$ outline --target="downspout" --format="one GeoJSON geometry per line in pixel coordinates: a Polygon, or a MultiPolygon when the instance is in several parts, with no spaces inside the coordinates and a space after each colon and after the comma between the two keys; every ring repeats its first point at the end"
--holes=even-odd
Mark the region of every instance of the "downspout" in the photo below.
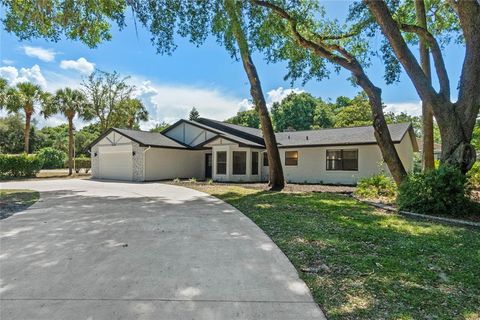
{"type": "Polygon", "coordinates": [[[151,146],[147,146],[149,147],[147,148],[143,151],[143,173],[144,181],[146,181],[146,152],[151,149],[151,146]]]}

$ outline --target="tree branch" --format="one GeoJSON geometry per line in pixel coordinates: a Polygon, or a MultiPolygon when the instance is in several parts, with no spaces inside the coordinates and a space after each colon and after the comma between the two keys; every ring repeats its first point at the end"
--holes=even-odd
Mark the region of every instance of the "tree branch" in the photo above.
{"type": "Polygon", "coordinates": [[[446,99],[450,99],[450,86],[449,79],[440,47],[437,41],[429,31],[419,26],[400,23],[399,24],[400,29],[404,31],[416,34],[429,44],[432,55],[437,75],[439,80],[440,86],[440,94],[444,96],[446,99]]]}
{"type": "Polygon", "coordinates": [[[389,41],[397,58],[403,66],[408,75],[415,87],[422,100],[431,105],[434,109],[436,115],[435,108],[439,106],[437,102],[439,96],[434,89],[411,51],[408,47],[401,33],[397,24],[394,20],[389,10],[384,1],[376,0],[363,0],[370,10],[385,36],[389,41]]]}

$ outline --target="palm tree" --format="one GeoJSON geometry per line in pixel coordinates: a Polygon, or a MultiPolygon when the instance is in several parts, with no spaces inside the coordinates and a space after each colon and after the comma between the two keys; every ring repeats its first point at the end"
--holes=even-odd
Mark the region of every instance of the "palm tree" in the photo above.
{"type": "Polygon", "coordinates": [[[85,114],[85,110],[88,105],[85,95],[79,90],[68,88],[57,90],[54,96],[50,100],[44,109],[43,114],[47,117],[56,113],[61,113],[68,119],[68,135],[69,139],[68,144],[68,159],[69,175],[72,175],[73,171],[73,162],[74,138],[73,131],[74,129],[73,120],[76,115],[80,117],[84,118],[85,114]]]}
{"type": "MultiPolygon", "coordinates": [[[[0,108],[4,108],[10,113],[16,113],[23,109],[25,116],[24,141],[24,151],[29,154],[30,140],[30,134],[31,118],[38,104],[43,105],[48,94],[47,94],[41,90],[40,86],[34,84],[29,82],[24,82],[22,83],[18,83],[15,87],[11,87],[7,89],[2,89],[5,93],[2,98],[4,101],[0,104],[0,108]]],[[[6,84],[2,82],[1,86],[6,86],[6,84]]]]}
{"type": "Polygon", "coordinates": [[[138,124],[141,121],[148,121],[148,112],[141,101],[138,99],[131,99],[129,98],[124,100],[120,104],[121,106],[119,110],[119,119],[118,123],[125,122],[128,129],[133,129],[134,125],[138,124]]]}

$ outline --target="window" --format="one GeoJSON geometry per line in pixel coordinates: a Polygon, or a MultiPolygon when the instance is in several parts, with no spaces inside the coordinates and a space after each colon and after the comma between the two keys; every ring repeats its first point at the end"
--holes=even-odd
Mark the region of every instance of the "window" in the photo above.
{"type": "Polygon", "coordinates": [[[233,175],[245,175],[246,173],[246,152],[244,151],[234,151],[233,154],[233,175]]]}
{"type": "Polygon", "coordinates": [[[354,171],[358,171],[358,150],[354,149],[349,150],[327,150],[326,165],[327,163],[327,170],[333,170],[354,171]]]}
{"type": "Polygon", "coordinates": [[[267,152],[264,152],[263,155],[263,166],[267,166],[269,165],[268,160],[268,156],[267,152]]]}
{"type": "Polygon", "coordinates": [[[298,151],[286,151],[285,154],[285,165],[288,166],[297,166],[298,164],[298,151]]]}
{"type": "Polygon", "coordinates": [[[252,175],[258,175],[258,152],[252,152],[252,159],[251,163],[252,167],[252,175]]]}
{"type": "Polygon", "coordinates": [[[216,173],[219,174],[224,175],[226,174],[227,162],[227,155],[226,151],[218,151],[220,152],[216,152],[216,173]]]}

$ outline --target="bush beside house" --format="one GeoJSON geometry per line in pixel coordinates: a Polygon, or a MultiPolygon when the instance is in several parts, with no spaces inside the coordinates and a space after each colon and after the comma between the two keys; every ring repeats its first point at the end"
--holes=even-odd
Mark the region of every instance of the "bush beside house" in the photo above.
{"type": "Polygon", "coordinates": [[[410,174],[402,183],[398,189],[397,203],[400,210],[410,211],[425,214],[461,215],[468,211],[471,207],[469,183],[467,181],[467,177],[461,173],[458,169],[448,166],[441,166],[437,169],[421,173],[410,174]]]}

